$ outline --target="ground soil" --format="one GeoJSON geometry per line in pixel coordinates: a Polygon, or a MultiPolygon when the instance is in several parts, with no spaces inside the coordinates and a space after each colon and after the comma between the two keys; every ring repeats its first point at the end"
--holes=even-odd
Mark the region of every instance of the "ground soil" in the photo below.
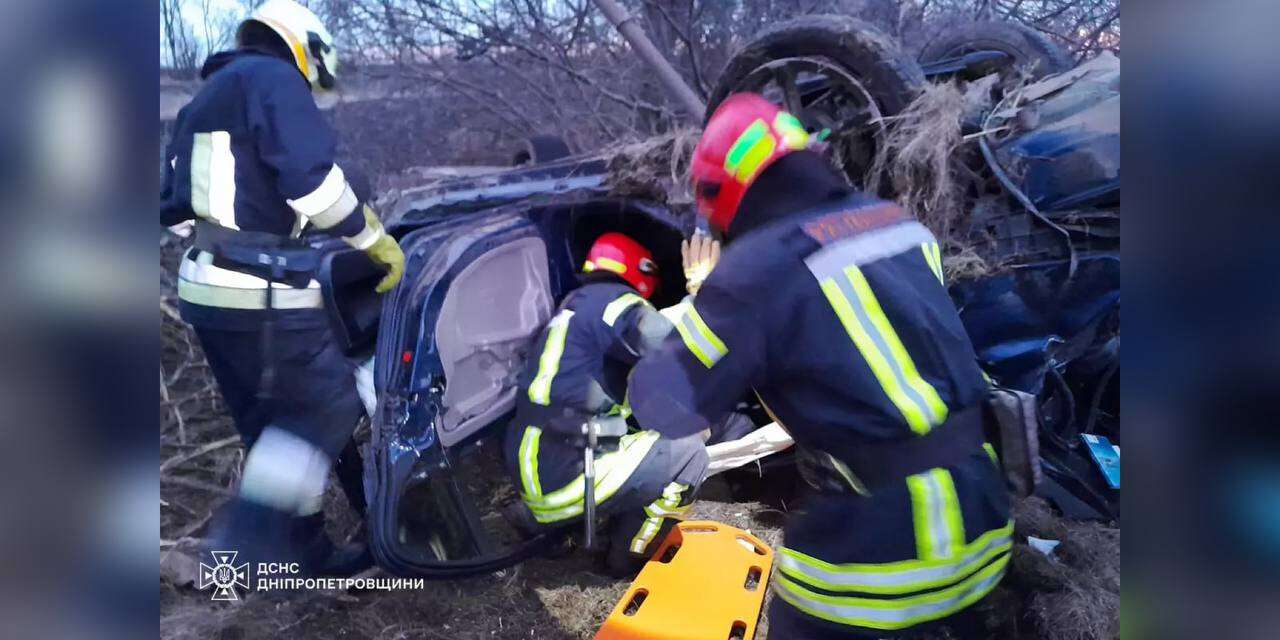
{"type": "MultiPolygon", "coordinates": [[[[590,639],[628,586],[629,580],[610,578],[601,571],[598,558],[574,550],[558,557],[533,559],[517,567],[477,578],[447,582],[428,582],[423,590],[358,592],[336,591],[250,594],[240,603],[211,602],[209,592],[175,584],[171,578],[161,580],[161,638],[201,638],[236,639],[274,636],[379,639],[590,639]]],[[[1080,640],[1118,637],[1119,570],[1119,530],[1102,524],[1066,522],[1054,515],[1042,501],[1024,501],[1015,513],[1020,533],[1063,540],[1052,558],[1017,543],[1009,577],[980,607],[993,638],[1045,638],[1049,640],[1080,640]]],[[[690,517],[720,521],[748,530],[776,548],[780,544],[782,512],[761,504],[699,501],[690,517]]],[[[330,495],[331,533],[340,537],[357,522],[335,489],[330,495]]],[[[757,638],[766,636],[769,621],[763,616],[757,638]]],[[[924,638],[950,638],[946,630],[937,630],[924,638]]],[[[185,542],[178,553],[195,551],[196,547],[185,542]]]]}

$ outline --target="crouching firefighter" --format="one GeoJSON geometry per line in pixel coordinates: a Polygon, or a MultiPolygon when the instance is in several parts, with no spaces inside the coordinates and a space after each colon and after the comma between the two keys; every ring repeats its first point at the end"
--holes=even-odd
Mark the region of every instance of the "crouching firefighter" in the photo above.
{"type": "Polygon", "coordinates": [[[796,441],[806,493],[786,525],[769,617],[772,637],[815,639],[912,635],[926,625],[942,620],[963,636],[975,634],[967,609],[997,586],[1010,560],[1011,529],[1007,488],[983,438],[986,383],[944,283],[937,241],[928,230],[898,206],[849,189],[844,179],[810,145],[810,138],[797,119],[755,94],[738,94],[725,101],[711,117],[693,157],[692,170],[699,211],[726,242],[721,261],[707,279],[674,334],[637,364],[630,379],[629,401],[640,424],[676,439],[715,423],[751,388],[796,441]]]}
{"type": "Polygon", "coordinates": [[[248,452],[238,495],[214,522],[214,550],[237,550],[241,561],[299,562],[307,573],[341,573],[359,568],[367,556],[357,547],[336,551],[324,532],[321,500],[330,468],[349,441],[362,410],[351,367],[330,334],[315,273],[321,253],[315,248],[327,237],[340,237],[389,272],[376,288],[383,293],[395,285],[403,270],[403,253],[358,194],[335,159],[336,135],[321,114],[312,93],[333,88],[337,62],[331,36],[313,13],[291,0],[270,0],[239,26],[236,50],[211,55],[202,70],[203,88],[178,115],[168,152],[161,218],[167,226],[194,219],[195,243],[180,265],[178,290],[183,318],[193,326],[248,452]]]}
{"type": "Polygon", "coordinates": [[[606,233],[597,239],[587,255],[581,287],[568,294],[536,341],[519,381],[516,416],[507,433],[506,456],[511,473],[534,520],[543,526],[583,522],[590,538],[595,526],[593,510],[610,517],[606,569],[617,575],[632,573],[646,560],[678,516],[686,512],[706,472],[707,456],[702,437],[693,432],[675,440],[653,432],[628,428],[625,399],[626,379],[635,362],[672,330],[672,324],[647,302],[658,284],[657,269],[649,251],[622,233],[606,233]]]}

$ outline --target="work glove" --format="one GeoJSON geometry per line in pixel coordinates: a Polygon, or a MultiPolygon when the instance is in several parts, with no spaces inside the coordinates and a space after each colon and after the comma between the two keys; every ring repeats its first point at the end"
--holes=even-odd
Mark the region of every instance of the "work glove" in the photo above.
{"type": "MultiPolygon", "coordinates": [[[[388,273],[376,286],[375,291],[380,294],[390,291],[403,278],[405,257],[397,241],[390,234],[383,233],[376,242],[367,248],[365,252],[372,261],[385,269],[388,273]]],[[[381,228],[381,224],[373,210],[366,205],[363,210],[367,226],[381,228]]]]}
{"type": "Polygon", "coordinates": [[[683,270],[686,280],[686,289],[691,294],[696,294],[702,284],[712,271],[719,260],[721,251],[720,243],[708,235],[696,232],[691,239],[682,241],[681,247],[683,263],[683,270]]]}

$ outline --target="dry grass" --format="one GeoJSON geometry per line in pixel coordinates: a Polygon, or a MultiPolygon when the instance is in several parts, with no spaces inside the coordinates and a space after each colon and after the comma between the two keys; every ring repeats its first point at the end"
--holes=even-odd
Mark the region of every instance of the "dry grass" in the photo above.
{"type": "Polygon", "coordinates": [[[609,155],[607,183],[612,194],[624,197],[646,198],[671,205],[689,205],[694,201],[690,183],[690,158],[700,136],[700,130],[689,128],[679,128],[670,133],[645,140],[619,146],[609,155]]]}
{"type": "Polygon", "coordinates": [[[956,149],[962,144],[961,120],[966,108],[965,94],[953,83],[927,84],[921,94],[902,112],[887,119],[887,133],[878,144],[874,160],[867,173],[865,184],[890,186],[900,204],[910,210],[944,242],[951,241],[958,219],[967,213],[962,207],[963,202],[956,149]]]}
{"type": "Polygon", "coordinates": [[[1024,592],[1023,616],[1034,628],[1035,637],[1051,640],[1098,640],[1118,637],[1120,596],[1120,530],[1100,523],[1067,521],[1058,517],[1042,499],[1031,498],[1021,502],[1015,510],[1016,526],[1019,534],[1062,541],[1050,558],[1020,543],[1016,546],[1007,586],[1024,592]]]}

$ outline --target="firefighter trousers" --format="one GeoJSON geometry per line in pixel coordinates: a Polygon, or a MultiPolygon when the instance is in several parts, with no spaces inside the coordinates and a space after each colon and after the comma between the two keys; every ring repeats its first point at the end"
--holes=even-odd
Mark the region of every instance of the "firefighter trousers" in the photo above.
{"type": "MultiPolygon", "coordinates": [[[[705,446],[699,436],[676,439],[665,438],[653,431],[638,431],[619,438],[615,447],[606,445],[596,452],[594,462],[596,475],[594,489],[598,514],[610,517],[611,545],[625,544],[634,557],[647,557],[655,548],[664,523],[687,512],[705,475],[708,462],[705,446]]],[[[539,524],[562,525],[580,521],[584,510],[583,449],[565,436],[536,427],[512,425],[507,438],[507,459],[523,500],[539,524]]]]}
{"type": "Polygon", "coordinates": [[[1010,562],[1012,539],[1009,497],[993,453],[980,449],[953,465],[931,469],[872,490],[868,494],[824,492],[810,492],[791,516],[784,533],[784,545],[777,554],[778,571],[771,585],[775,595],[769,608],[770,638],[805,639],[912,637],[927,629],[944,624],[963,637],[974,637],[972,614],[964,613],[996,587],[1010,562]]]}
{"type": "Polygon", "coordinates": [[[259,399],[259,386],[265,361],[260,331],[223,330],[197,325],[195,331],[238,431],[247,449],[251,449],[267,426],[278,428],[310,444],[336,463],[341,483],[353,507],[363,512],[364,501],[361,488],[359,455],[350,438],[364,410],[356,392],[353,366],[343,355],[327,328],[276,328],[271,345],[275,368],[273,398],[267,406],[259,399]]]}

